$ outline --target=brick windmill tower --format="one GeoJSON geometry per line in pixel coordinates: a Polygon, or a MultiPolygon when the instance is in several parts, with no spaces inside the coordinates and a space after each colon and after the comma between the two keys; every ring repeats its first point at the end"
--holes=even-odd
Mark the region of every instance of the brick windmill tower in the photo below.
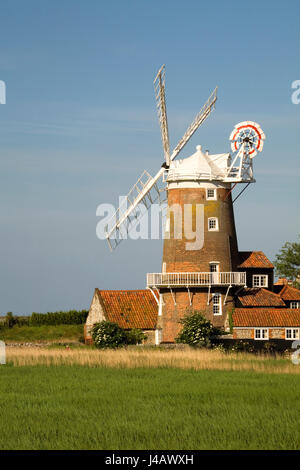
{"type": "Polygon", "coordinates": [[[156,333],[156,344],[163,342],[173,342],[181,327],[179,321],[189,311],[202,310],[215,326],[228,328],[228,313],[233,309],[233,295],[236,290],[246,285],[246,274],[237,270],[238,261],[238,249],[233,210],[232,188],[239,183],[247,183],[242,192],[250,183],[255,182],[253,177],[252,158],[263,148],[264,135],[259,125],[249,120],[236,125],[230,136],[233,157],[228,153],[213,155],[202,151],[201,146],[197,146],[195,153],[188,158],[174,161],[178,154],[214,108],[217,97],[217,87],[213,92],[174,150],[170,154],[165,95],[165,66],[159,70],[154,82],[165,161],[154,178],[145,171],[133,187],[121,206],[107,226],[106,235],[111,249],[115,248],[133,226],[137,224],[143,214],[154,202],[161,200],[161,190],[158,184],[161,177],[166,185],[168,210],[166,219],[162,266],[161,272],[147,274],[147,286],[153,294],[158,304],[158,321],[156,333]]]}

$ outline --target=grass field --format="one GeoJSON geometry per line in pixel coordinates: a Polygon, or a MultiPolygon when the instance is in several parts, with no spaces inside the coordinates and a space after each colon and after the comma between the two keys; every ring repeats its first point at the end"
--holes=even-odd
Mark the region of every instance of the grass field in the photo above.
{"type": "Polygon", "coordinates": [[[18,367],[7,365],[0,367],[0,449],[102,449],[106,450],[145,449],[181,449],[299,449],[300,432],[298,424],[300,376],[291,374],[270,374],[241,371],[191,370],[171,368],[118,368],[71,366],[28,366],[18,367]]]}
{"type": "Polygon", "coordinates": [[[12,328],[4,328],[0,330],[0,339],[7,343],[12,342],[38,342],[42,341],[65,340],[69,340],[78,341],[83,335],[83,324],[73,325],[63,325],[59,325],[27,326],[17,326],[17,325],[12,328]]]}
{"type": "Polygon", "coordinates": [[[300,366],[293,365],[289,358],[262,357],[244,353],[226,354],[219,351],[195,350],[164,350],[141,348],[111,351],[101,351],[89,348],[21,348],[7,347],[7,365],[0,365],[0,449],[68,449],[139,450],[262,449],[300,449],[299,417],[300,405],[300,366]]]}

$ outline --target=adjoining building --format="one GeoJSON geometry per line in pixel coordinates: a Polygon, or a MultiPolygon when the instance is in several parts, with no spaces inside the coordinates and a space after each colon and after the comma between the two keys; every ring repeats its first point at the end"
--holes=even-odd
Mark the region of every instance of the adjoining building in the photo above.
{"type": "Polygon", "coordinates": [[[148,290],[101,290],[96,287],[90,307],[84,330],[85,343],[92,343],[91,329],[93,325],[104,320],[116,323],[122,328],[127,330],[135,328],[140,329],[147,335],[146,343],[155,344],[155,334],[157,319],[157,305],[150,291],[148,290]]]}
{"type": "MultiPolygon", "coordinates": [[[[262,251],[258,251],[250,252],[239,252],[239,261],[238,268],[246,271],[247,286],[236,289],[230,300],[230,308],[225,309],[221,304],[220,309],[227,312],[223,319],[225,330],[229,331],[229,315],[232,315],[232,339],[263,340],[293,340],[300,339],[300,290],[293,287],[286,282],[279,281],[274,283],[274,267],[262,251]]],[[[162,339],[159,317],[159,306],[150,290],[101,290],[96,287],[85,326],[85,343],[92,343],[91,329],[94,324],[103,320],[115,322],[124,329],[139,328],[147,335],[147,344],[160,344],[162,339]]],[[[191,287],[190,291],[192,304],[186,305],[184,314],[198,309],[205,312],[215,326],[216,324],[215,318],[222,316],[216,309],[209,314],[205,304],[204,309],[195,301],[195,289],[191,287]]],[[[183,290],[173,293],[179,300],[183,290]]],[[[205,296],[208,295],[209,288],[205,288],[205,296]]],[[[211,307],[215,305],[211,294],[211,307]]],[[[178,331],[181,326],[178,322],[178,331]]]]}

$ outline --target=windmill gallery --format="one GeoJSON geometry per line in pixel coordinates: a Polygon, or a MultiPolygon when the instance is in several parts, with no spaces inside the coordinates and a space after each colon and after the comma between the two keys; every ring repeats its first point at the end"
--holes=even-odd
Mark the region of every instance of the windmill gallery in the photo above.
{"type": "Polygon", "coordinates": [[[141,224],[145,213],[155,207],[163,207],[166,199],[166,214],[164,226],[164,242],[161,272],[147,274],[146,289],[142,290],[120,291],[95,289],[85,327],[85,342],[91,342],[91,329],[94,324],[102,320],[114,321],[124,328],[139,328],[146,332],[149,343],[158,345],[162,343],[173,343],[180,330],[180,320],[188,313],[196,310],[203,312],[213,325],[231,333],[233,339],[260,341],[287,341],[299,339],[300,321],[300,291],[282,282],[274,283],[274,267],[262,251],[239,251],[234,218],[233,203],[254,182],[253,166],[254,157],[263,149],[265,136],[260,126],[252,121],[241,122],[235,126],[229,138],[232,153],[210,154],[198,145],[194,154],[184,159],[175,159],[194,133],[214,110],[217,97],[217,88],[212,92],[207,101],[172,152],[170,152],[165,93],[165,66],[162,66],[154,81],[155,93],[164,154],[164,162],[154,178],[145,170],[126,196],[122,198],[116,212],[103,220],[98,228],[103,234],[112,250],[141,224]],[[233,190],[241,184],[242,188],[233,199],[233,190]]]}

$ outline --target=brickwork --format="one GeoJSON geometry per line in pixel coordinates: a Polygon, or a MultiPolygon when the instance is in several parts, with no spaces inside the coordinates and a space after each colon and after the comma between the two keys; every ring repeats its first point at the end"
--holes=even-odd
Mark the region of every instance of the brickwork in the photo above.
{"type": "MultiPolygon", "coordinates": [[[[191,188],[181,187],[168,190],[168,207],[180,206],[182,218],[178,217],[171,212],[169,229],[170,237],[164,241],[163,262],[167,272],[210,272],[210,262],[215,261],[219,263],[219,272],[226,272],[237,271],[237,266],[239,262],[237,241],[230,187],[219,187],[211,185],[216,191],[216,200],[206,200],[206,187],[191,188]],[[202,249],[187,250],[187,244],[194,241],[184,238],[184,216],[187,204],[190,204],[192,227],[194,232],[196,228],[196,204],[202,204],[204,208],[204,243],[202,249]],[[211,216],[218,218],[218,231],[208,231],[208,220],[211,216]],[[178,232],[183,234],[182,239],[175,239],[178,232]]],[[[162,342],[173,342],[182,327],[179,322],[185,314],[196,310],[203,312],[213,325],[224,329],[228,327],[228,313],[233,307],[233,300],[231,296],[227,297],[226,305],[223,305],[227,287],[212,288],[208,302],[208,288],[192,288],[191,293],[192,302],[190,306],[190,299],[187,289],[174,289],[173,294],[176,301],[176,306],[171,292],[162,290],[164,303],[158,325],[162,328],[162,342]],[[212,295],[215,291],[222,294],[222,315],[213,315],[212,295]]]]}
{"type": "Polygon", "coordinates": [[[147,337],[147,338],[144,344],[149,345],[154,345],[155,343],[155,330],[143,330],[143,332],[147,337]]]}
{"type": "Polygon", "coordinates": [[[248,339],[253,338],[253,330],[245,329],[237,329],[233,331],[233,338],[236,339],[248,339]]]}
{"type": "Polygon", "coordinates": [[[269,330],[269,338],[272,339],[285,339],[285,329],[281,328],[274,328],[269,330]]]}
{"type": "Polygon", "coordinates": [[[99,322],[105,320],[105,317],[103,309],[98,297],[98,296],[95,292],[92,300],[88,316],[86,320],[85,326],[84,329],[84,335],[85,341],[87,344],[92,342],[91,333],[91,329],[94,324],[99,322]]]}
{"type": "Polygon", "coordinates": [[[195,231],[196,223],[196,204],[204,204],[204,244],[202,249],[194,250],[186,250],[186,243],[192,242],[184,238],[180,239],[174,239],[174,223],[182,223],[181,232],[184,236],[184,220],[177,222],[172,212],[170,219],[170,239],[165,239],[164,243],[163,260],[166,264],[166,272],[209,272],[209,261],[220,261],[219,270],[223,272],[235,271],[238,264],[238,251],[231,194],[228,195],[230,189],[222,188],[217,188],[217,200],[206,200],[206,188],[177,188],[168,191],[168,203],[169,207],[178,204],[184,215],[184,204],[192,204],[192,216],[193,228],[195,231]],[[219,225],[219,231],[208,231],[208,218],[217,216],[219,225]]]}
{"type": "MultiPolygon", "coordinates": [[[[234,327],[233,332],[233,338],[236,339],[254,339],[254,328],[236,329],[234,327]]],[[[269,340],[276,339],[285,339],[285,329],[283,328],[269,328],[269,340]]]]}
{"type": "Polygon", "coordinates": [[[228,319],[228,314],[233,308],[233,297],[228,295],[225,306],[223,304],[226,292],[226,289],[222,288],[212,290],[209,297],[209,305],[207,304],[208,300],[208,290],[203,288],[201,289],[193,289],[190,291],[191,299],[191,306],[189,295],[187,289],[177,289],[173,291],[173,297],[169,290],[163,294],[163,298],[164,304],[162,308],[162,316],[158,316],[158,327],[162,329],[162,342],[173,342],[182,327],[180,320],[187,314],[197,311],[203,312],[206,318],[211,321],[214,326],[225,329],[229,326],[228,319]],[[222,315],[213,315],[212,294],[215,292],[221,293],[222,297],[222,315]],[[176,302],[176,306],[174,303],[174,298],[176,302]]]}

